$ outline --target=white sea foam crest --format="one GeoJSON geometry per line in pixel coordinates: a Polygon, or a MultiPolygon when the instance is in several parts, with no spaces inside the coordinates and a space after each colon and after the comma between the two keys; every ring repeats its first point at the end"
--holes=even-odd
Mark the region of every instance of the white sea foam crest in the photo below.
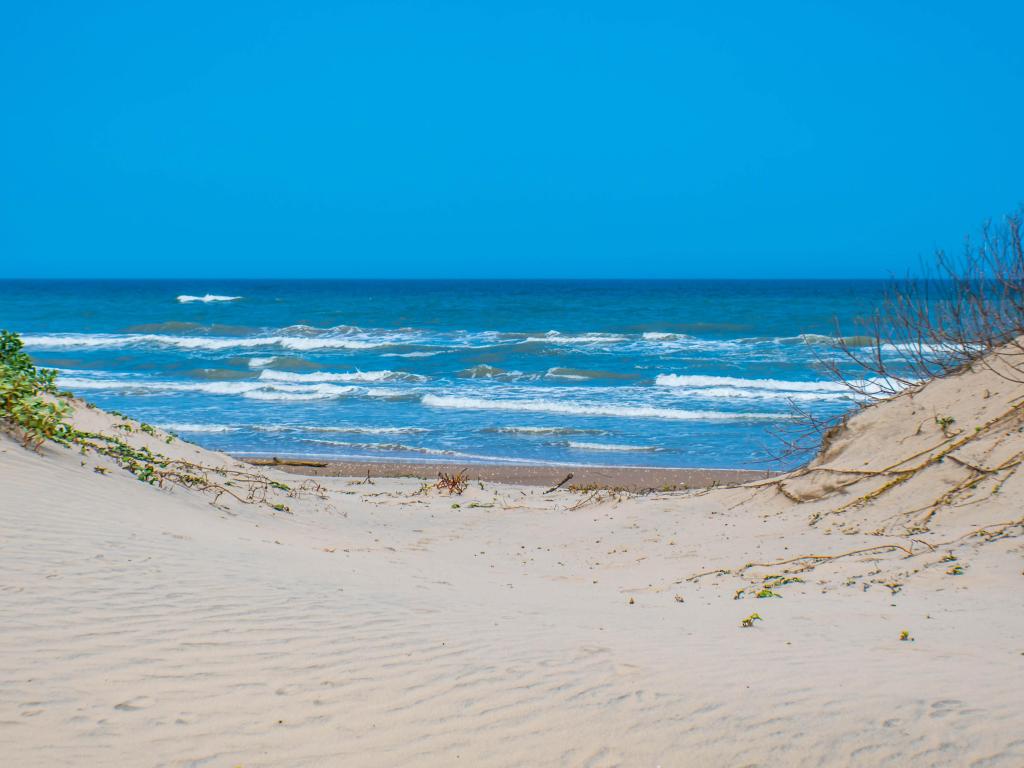
{"type": "Polygon", "coordinates": [[[384,338],[373,341],[343,337],[330,337],[264,336],[238,338],[224,337],[178,336],[162,334],[67,334],[37,335],[33,334],[22,336],[25,345],[52,349],[61,348],[121,348],[148,345],[154,345],[193,349],[221,350],[238,348],[243,349],[277,347],[300,351],[323,349],[371,349],[396,345],[396,341],[384,338]]]}
{"type": "Polygon", "coordinates": [[[688,335],[666,332],[646,332],[642,334],[642,339],[649,341],[665,341],[689,339],[694,338],[688,335]]]}
{"type": "Polygon", "coordinates": [[[879,379],[852,381],[849,385],[836,381],[792,381],[773,379],[747,379],[732,377],[696,375],[659,374],[654,381],[657,386],[691,390],[693,394],[707,397],[770,398],[810,401],[817,400],[838,400],[860,397],[858,390],[866,394],[877,394],[884,391],[885,382],[879,379]]]}
{"type": "Polygon", "coordinates": [[[471,410],[492,410],[602,416],[614,416],[628,418],[645,418],[696,421],[731,421],[776,420],[790,418],[784,414],[699,411],[647,406],[617,406],[593,404],[576,404],[567,402],[540,399],[526,400],[504,400],[427,394],[422,397],[421,402],[429,407],[471,410]]]}
{"type": "Polygon", "coordinates": [[[379,427],[345,426],[294,425],[290,424],[262,424],[260,425],[250,425],[248,428],[258,432],[292,432],[325,433],[379,435],[417,434],[430,432],[427,428],[415,427],[379,427]]]}
{"type": "Polygon", "coordinates": [[[547,435],[599,435],[608,434],[605,430],[565,427],[521,426],[507,426],[501,427],[488,428],[481,431],[506,434],[547,435]]]}
{"type": "Polygon", "coordinates": [[[184,303],[200,302],[205,303],[235,301],[244,298],[240,296],[231,296],[210,294],[206,294],[202,296],[186,295],[181,295],[177,296],[177,302],[184,303]]]}
{"type": "Polygon", "coordinates": [[[371,450],[391,452],[407,452],[423,454],[452,456],[457,454],[454,450],[436,449],[408,445],[400,443],[376,443],[340,441],[327,439],[307,438],[304,442],[367,450],[371,450]]]}
{"type": "Polygon", "coordinates": [[[937,357],[951,352],[978,351],[984,348],[979,345],[949,345],[920,342],[921,343],[885,343],[881,345],[881,351],[902,355],[920,355],[937,357]]]}
{"type": "Polygon", "coordinates": [[[808,392],[849,392],[848,388],[843,383],[832,381],[815,381],[807,382],[772,379],[748,379],[733,377],[698,375],[659,374],[656,378],[655,385],[670,387],[694,387],[692,388],[727,386],[743,388],[793,392],[803,391],[808,392]]]}
{"type": "Polygon", "coordinates": [[[174,423],[158,425],[162,430],[174,432],[201,433],[222,433],[239,431],[240,427],[231,425],[211,424],[183,424],[174,423]]]}
{"type": "Polygon", "coordinates": [[[436,351],[417,351],[405,353],[386,353],[381,355],[381,357],[393,357],[410,358],[431,357],[437,355],[444,354],[444,350],[440,350],[436,351]]]}
{"type": "Polygon", "coordinates": [[[566,369],[554,368],[549,368],[545,374],[544,373],[545,378],[566,380],[579,381],[587,381],[590,377],[578,374],[561,372],[566,369]]]}
{"type": "Polygon", "coordinates": [[[397,434],[419,434],[429,432],[430,430],[418,427],[311,427],[308,431],[315,432],[331,432],[357,434],[390,435],[397,434]]]}
{"type": "Polygon", "coordinates": [[[586,344],[617,343],[628,340],[625,336],[601,333],[588,333],[576,335],[564,335],[557,331],[553,330],[548,332],[543,336],[529,336],[521,341],[528,342],[543,342],[555,344],[586,344]]]}
{"type": "MultiPolygon", "coordinates": [[[[481,462],[505,464],[547,466],[563,466],[561,461],[548,461],[532,458],[471,454],[455,450],[423,448],[395,443],[349,443],[341,441],[318,440],[308,440],[304,442],[358,450],[367,449],[401,450],[425,456],[420,459],[410,456],[401,458],[405,461],[426,463],[433,460],[425,457],[442,455],[472,462],[481,462]]],[[[321,456],[328,459],[338,459],[338,455],[334,453],[313,454],[305,453],[307,457],[321,456]]],[[[247,452],[250,456],[267,455],[281,455],[267,453],[247,452]]],[[[354,458],[365,458],[365,454],[350,454],[354,458]]]]}
{"type": "Polygon", "coordinates": [[[565,444],[570,448],[578,450],[618,452],[655,452],[663,449],[655,446],[642,446],[622,444],[612,444],[569,441],[565,444]]]}
{"type": "Polygon", "coordinates": [[[265,381],[275,381],[301,383],[336,382],[356,382],[369,383],[387,381],[425,381],[426,377],[416,374],[386,370],[372,371],[359,371],[340,373],[323,372],[297,373],[268,370],[262,370],[259,379],[265,381]]]}
{"type": "Polygon", "coordinates": [[[377,392],[369,389],[363,390],[355,386],[341,386],[324,383],[309,385],[299,385],[253,381],[187,382],[132,379],[98,379],[71,377],[60,377],[61,385],[73,390],[109,390],[134,391],[146,393],[167,392],[200,393],[223,395],[237,395],[256,400],[309,400],[328,399],[360,393],[376,396],[377,392]]]}
{"type": "Polygon", "coordinates": [[[274,357],[253,357],[248,362],[248,366],[251,368],[262,368],[270,365],[278,358],[274,357]]]}

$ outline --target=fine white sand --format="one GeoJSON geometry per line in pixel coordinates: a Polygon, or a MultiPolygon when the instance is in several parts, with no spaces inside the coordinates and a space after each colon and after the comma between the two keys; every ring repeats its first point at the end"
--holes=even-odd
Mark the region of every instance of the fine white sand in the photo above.
{"type": "MultiPolygon", "coordinates": [[[[273,492],[268,504],[248,504],[196,490],[149,487],[103,457],[47,445],[38,455],[0,437],[0,763],[13,766],[409,766],[740,766],[1024,766],[1024,528],[1002,525],[1024,519],[1024,482],[1012,463],[1024,448],[1020,414],[1024,388],[986,369],[931,384],[856,416],[811,471],[754,487],[632,496],[484,484],[453,498],[412,480],[391,479],[360,485],[342,478],[323,478],[324,493],[273,492]],[[736,572],[742,565],[890,545],[908,549],[879,549],[820,563],[805,560],[736,572]],[[775,588],[780,597],[754,597],[771,573],[804,579],[775,588]],[[764,619],[745,629],[739,621],[755,612],[764,619]],[[956,495],[949,492],[978,475],[980,480],[956,495]],[[944,434],[935,416],[955,418],[944,434]]],[[[121,420],[77,404],[78,425],[209,466],[240,466],[232,458],[116,426],[121,420]]],[[[292,487],[303,479],[261,468],[257,470],[292,487]]]]}

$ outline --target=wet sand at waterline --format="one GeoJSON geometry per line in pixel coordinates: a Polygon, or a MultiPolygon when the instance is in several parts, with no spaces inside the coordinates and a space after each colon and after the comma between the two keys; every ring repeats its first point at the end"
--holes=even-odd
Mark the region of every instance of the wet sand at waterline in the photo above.
{"type": "Polygon", "coordinates": [[[716,469],[573,465],[551,466],[505,464],[468,464],[448,463],[336,461],[312,458],[275,458],[238,456],[239,460],[259,466],[271,466],[290,473],[320,477],[383,478],[411,477],[426,480],[436,480],[440,473],[456,474],[463,473],[471,481],[550,488],[560,484],[571,487],[588,488],[626,489],[636,491],[667,490],[733,485],[769,477],[776,473],[764,471],[716,469]]]}

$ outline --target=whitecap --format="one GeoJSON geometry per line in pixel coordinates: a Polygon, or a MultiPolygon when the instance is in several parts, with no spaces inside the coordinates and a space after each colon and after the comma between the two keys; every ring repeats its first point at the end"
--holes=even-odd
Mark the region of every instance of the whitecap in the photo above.
{"type": "Polygon", "coordinates": [[[587,442],[568,441],[565,445],[570,448],[578,450],[595,451],[624,452],[654,452],[661,451],[661,448],[654,446],[643,446],[620,444],[593,443],[587,442]]]}
{"type": "Polygon", "coordinates": [[[193,433],[221,433],[238,431],[240,427],[231,425],[211,424],[175,424],[163,424],[158,426],[165,431],[193,433]]]}
{"type": "Polygon", "coordinates": [[[428,433],[429,429],[418,427],[374,427],[352,426],[327,426],[311,425],[272,424],[268,425],[253,425],[248,428],[258,432],[297,432],[379,435],[417,434],[428,433]]]}
{"type": "Polygon", "coordinates": [[[564,335],[557,331],[549,331],[543,336],[530,336],[521,341],[526,342],[542,342],[561,345],[582,344],[609,344],[627,341],[625,336],[600,333],[590,333],[575,335],[564,335]]]}
{"type": "Polygon", "coordinates": [[[202,302],[202,303],[235,301],[244,298],[240,296],[231,296],[210,294],[206,294],[202,296],[186,295],[178,295],[176,300],[180,303],[202,302]]]}
{"type": "Polygon", "coordinates": [[[275,390],[257,390],[245,393],[243,393],[244,398],[263,401],[304,401],[330,399],[338,395],[325,392],[286,392],[275,390]]]}
{"type": "Polygon", "coordinates": [[[549,435],[604,435],[609,434],[606,430],[563,427],[519,426],[508,426],[506,427],[498,427],[486,428],[480,431],[506,434],[549,435]]]}
{"type": "Polygon", "coordinates": [[[445,350],[439,350],[437,351],[432,351],[428,352],[424,351],[419,351],[403,353],[385,353],[380,356],[382,357],[390,357],[413,358],[430,357],[441,354],[444,354],[445,350]]]}
{"type": "Polygon", "coordinates": [[[307,438],[303,442],[366,450],[371,450],[389,452],[405,452],[434,455],[454,456],[457,452],[444,449],[436,449],[407,445],[399,443],[383,443],[353,442],[313,438],[307,438]]]}
{"type": "Polygon", "coordinates": [[[642,334],[642,339],[649,341],[669,341],[676,340],[691,339],[692,337],[685,334],[680,334],[665,332],[646,332],[642,334]]]}
{"type": "Polygon", "coordinates": [[[221,350],[277,347],[290,350],[345,349],[361,350],[393,346],[396,342],[386,339],[372,341],[335,337],[315,337],[263,336],[239,338],[221,337],[177,336],[162,334],[87,334],[69,333],[44,335],[31,334],[21,337],[26,346],[51,349],[72,348],[100,348],[117,349],[151,345],[192,349],[221,350]]]}
{"type": "Polygon", "coordinates": [[[648,406],[619,406],[592,404],[578,404],[569,402],[540,399],[524,400],[504,400],[427,394],[422,397],[421,402],[428,407],[470,410],[489,410],[567,414],[587,416],[612,416],[628,418],[644,418],[695,421],[732,421],[777,420],[790,418],[785,414],[724,412],[718,411],[700,411],[648,406]]]}
{"type": "MultiPolygon", "coordinates": [[[[361,392],[358,387],[329,384],[299,385],[253,381],[186,382],[136,379],[89,379],[73,377],[60,378],[61,385],[73,390],[112,390],[147,393],[172,392],[236,395],[259,400],[308,400],[334,398],[361,392]]],[[[363,390],[372,396],[378,394],[371,390],[363,390]]]]}
{"type": "Polygon", "coordinates": [[[335,382],[356,382],[369,383],[385,381],[411,381],[418,382],[425,381],[426,377],[416,374],[386,370],[372,371],[358,371],[342,373],[321,372],[297,373],[268,370],[263,370],[260,375],[260,380],[302,383],[335,382]]]}
{"type": "Polygon", "coordinates": [[[773,379],[750,379],[722,376],[699,375],[659,374],[655,380],[656,385],[668,387],[689,387],[694,388],[723,386],[793,392],[799,391],[816,392],[849,392],[849,388],[840,382],[832,381],[792,381],[773,379]]]}

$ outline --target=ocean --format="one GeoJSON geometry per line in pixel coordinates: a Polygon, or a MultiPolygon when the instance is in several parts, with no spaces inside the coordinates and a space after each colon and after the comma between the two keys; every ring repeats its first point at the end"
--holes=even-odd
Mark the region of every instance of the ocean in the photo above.
{"type": "Polygon", "coordinates": [[[581,464],[779,469],[777,430],[792,423],[792,403],[824,418],[854,407],[849,393],[820,370],[817,361],[833,352],[829,341],[838,318],[846,334],[854,333],[853,318],[866,315],[881,301],[883,281],[265,281],[188,279],[149,281],[0,281],[0,327],[20,332],[36,363],[59,369],[61,385],[104,408],[117,410],[210,448],[240,454],[368,460],[581,464]]]}

